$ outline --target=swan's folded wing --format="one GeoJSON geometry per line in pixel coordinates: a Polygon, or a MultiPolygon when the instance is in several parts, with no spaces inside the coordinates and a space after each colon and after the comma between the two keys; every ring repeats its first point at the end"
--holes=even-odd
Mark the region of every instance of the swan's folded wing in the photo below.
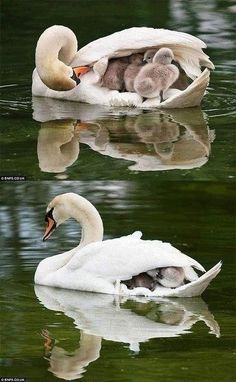
{"type": "Polygon", "coordinates": [[[71,270],[75,271],[78,269],[88,272],[96,277],[100,277],[110,281],[123,280],[129,279],[133,276],[151,269],[172,266],[187,267],[192,266],[204,272],[206,270],[197,261],[183,254],[168,243],[164,243],[156,240],[152,241],[145,241],[140,239],[138,233],[115,239],[90,244],[80,250],[78,254],[75,254],[67,266],[71,270]]]}
{"type": "Polygon", "coordinates": [[[194,78],[200,74],[200,66],[204,66],[214,70],[214,66],[207,55],[202,50],[202,48],[206,48],[206,44],[199,39],[186,33],[173,31],[165,29],[158,29],[143,27],[133,28],[127,29],[96,40],[81,48],[77,53],[70,66],[90,65],[105,57],[109,58],[114,57],[127,56],[135,52],[142,51],[151,48],[158,48],[162,46],[167,46],[171,48],[180,63],[190,78],[194,78]]]}

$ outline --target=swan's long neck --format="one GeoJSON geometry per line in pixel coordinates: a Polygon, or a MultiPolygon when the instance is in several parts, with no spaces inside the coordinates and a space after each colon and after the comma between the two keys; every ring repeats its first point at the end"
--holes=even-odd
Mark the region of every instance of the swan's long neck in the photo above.
{"type": "Polygon", "coordinates": [[[77,51],[77,40],[75,35],[70,29],[63,26],[55,25],[45,30],[39,38],[36,48],[35,58],[37,71],[42,81],[50,88],[54,90],[69,90],[75,87],[75,82],[70,78],[73,72],[71,67],[69,65],[73,59],[77,51]]]}
{"type": "Polygon", "coordinates": [[[74,193],[66,193],[56,197],[58,203],[61,207],[59,217],[60,221],[57,223],[60,224],[64,221],[70,218],[76,219],[80,224],[82,228],[82,233],[81,240],[78,246],[71,250],[61,254],[49,257],[40,262],[35,273],[35,284],[50,285],[50,275],[67,264],[75,254],[79,256],[79,250],[90,243],[103,240],[103,222],[96,208],[86,199],[74,193]]]}
{"type": "Polygon", "coordinates": [[[81,240],[79,244],[79,249],[90,243],[103,240],[103,223],[99,213],[93,205],[89,201],[82,197],[74,194],[67,194],[72,196],[70,198],[71,203],[70,206],[71,216],[81,224],[82,230],[81,240]]]}

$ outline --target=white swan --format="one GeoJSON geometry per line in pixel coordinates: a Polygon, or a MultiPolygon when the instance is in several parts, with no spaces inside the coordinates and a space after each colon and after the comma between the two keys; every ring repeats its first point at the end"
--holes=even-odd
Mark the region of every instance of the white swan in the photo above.
{"type": "Polygon", "coordinates": [[[127,29],[96,40],[77,51],[77,38],[69,28],[55,25],[45,30],[38,40],[36,51],[36,68],[33,73],[32,91],[33,95],[97,104],[113,106],[160,107],[174,108],[179,107],[187,107],[199,105],[209,82],[209,69],[214,69],[214,65],[202,50],[206,45],[201,40],[186,33],[167,30],[142,27],[127,29]],[[128,56],[134,53],[143,52],[150,48],[157,49],[163,46],[172,49],[176,60],[181,66],[188,77],[195,81],[185,90],[171,89],[171,93],[166,94],[167,100],[160,105],[159,97],[151,102],[143,102],[142,97],[135,93],[124,92],[120,93],[116,90],[110,90],[100,86],[101,80],[107,68],[109,59],[112,58],[128,56]],[[79,85],[75,73],[77,69],[71,69],[83,66],[83,72],[87,71],[85,66],[89,66],[91,70],[85,74],[79,77],[79,85]],[[201,73],[201,66],[207,68],[201,73]]]}
{"type": "Polygon", "coordinates": [[[220,270],[221,262],[199,278],[192,267],[204,272],[203,266],[193,259],[183,254],[168,243],[164,243],[160,241],[142,241],[140,232],[136,232],[130,235],[115,239],[103,241],[103,223],[97,210],[88,200],[74,193],[66,193],[57,196],[48,204],[45,221],[48,222],[43,240],[47,240],[55,229],[66,220],[72,217],[81,223],[82,231],[81,243],[73,249],[59,255],[44,259],[38,266],[35,275],[35,284],[71,289],[111,294],[163,296],[177,296],[186,297],[200,295],[210,282],[220,270]],[[134,276],[152,269],[171,266],[182,267],[185,273],[185,278],[194,281],[174,289],[157,286],[153,292],[146,288],[136,288],[129,290],[121,281],[130,279],[134,276]]]}

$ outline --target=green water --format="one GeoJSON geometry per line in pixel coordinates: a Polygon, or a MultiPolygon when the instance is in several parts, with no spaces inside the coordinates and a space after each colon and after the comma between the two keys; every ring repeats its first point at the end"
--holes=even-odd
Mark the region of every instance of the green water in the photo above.
{"type": "Polygon", "coordinates": [[[166,381],[232,381],[235,374],[235,246],[235,106],[235,15],[232,1],[122,1],[118,2],[102,1],[3,1],[1,5],[2,18],[0,110],[1,114],[0,141],[0,176],[26,176],[26,182],[2,182],[0,201],[0,241],[2,250],[0,258],[1,292],[1,376],[27,377],[27,381],[83,380],[88,382],[135,381],[141,382],[166,381]],[[163,27],[191,33],[203,39],[208,45],[208,53],[216,66],[208,91],[200,108],[139,113],[134,110],[114,109],[31,97],[31,74],[34,67],[34,48],[41,31],[53,24],[63,24],[74,30],[81,46],[99,37],[130,26],[144,26],[163,27]],[[170,242],[182,251],[196,259],[208,269],[222,259],[224,268],[200,299],[168,299],[157,301],[115,299],[111,296],[38,288],[34,290],[33,277],[37,265],[44,257],[69,250],[79,241],[80,231],[75,222],[69,221],[58,229],[50,241],[42,243],[45,207],[54,195],[69,191],[76,192],[89,199],[101,213],[105,229],[105,239],[118,237],[142,229],[144,239],[159,239],[170,242]]]}

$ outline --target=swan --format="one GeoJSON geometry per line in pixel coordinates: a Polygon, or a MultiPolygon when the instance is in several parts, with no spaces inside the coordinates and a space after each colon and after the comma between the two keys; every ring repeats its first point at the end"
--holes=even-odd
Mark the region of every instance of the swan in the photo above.
{"type": "Polygon", "coordinates": [[[55,25],[46,29],[38,39],[35,54],[36,67],[33,73],[32,82],[32,95],[39,96],[110,106],[156,107],[177,108],[189,107],[199,105],[209,82],[210,69],[214,69],[214,65],[202,50],[207,47],[204,42],[197,38],[186,33],[168,30],[143,27],[135,27],[123,30],[98,39],[86,45],[77,52],[77,39],[75,35],[69,28],[59,25],[55,25]],[[158,99],[150,104],[143,101],[142,97],[136,93],[126,92],[121,93],[116,90],[111,90],[100,86],[102,78],[106,71],[110,59],[130,56],[135,53],[143,53],[152,48],[157,50],[164,46],[172,49],[176,60],[189,78],[194,81],[184,90],[173,89],[166,101],[161,104],[158,99]],[[201,67],[205,68],[202,73],[201,67]]]}
{"type": "Polygon", "coordinates": [[[56,196],[49,204],[46,211],[46,229],[43,240],[47,240],[58,226],[68,219],[73,218],[79,222],[82,228],[82,236],[79,245],[70,251],[44,259],[38,265],[35,275],[35,283],[47,286],[110,294],[131,295],[140,294],[155,296],[168,296],[173,295],[185,297],[200,295],[210,282],[220,270],[221,262],[199,278],[193,268],[193,267],[205,273],[203,266],[195,260],[183,254],[168,243],[156,240],[150,241],[141,240],[142,232],[136,232],[130,235],[119,238],[103,241],[103,225],[101,217],[95,207],[86,199],[76,193],[64,193],[56,196]],[[122,282],[142,273],[157,268],[163,268],[172,266],[184,268],[185,279],[193,281],[175,289],[158,286],[152,291],[146,288],[138,287],[131,290],[122,282]]]}
{"type": "Polygon", "coordinates": [[[134,88],[136,92],[144,97],[149,98],[153,98],[159,96],[161,104],[164,100],[163,96],[163,92],[167,90],[179,77],[179,70],[176,66],[171,63],[174,58],[172,50],[168,48],[160,48],[154,56],[152,63],[149,63],[142,68],[135,79],[134,84],[134,88]]]}

